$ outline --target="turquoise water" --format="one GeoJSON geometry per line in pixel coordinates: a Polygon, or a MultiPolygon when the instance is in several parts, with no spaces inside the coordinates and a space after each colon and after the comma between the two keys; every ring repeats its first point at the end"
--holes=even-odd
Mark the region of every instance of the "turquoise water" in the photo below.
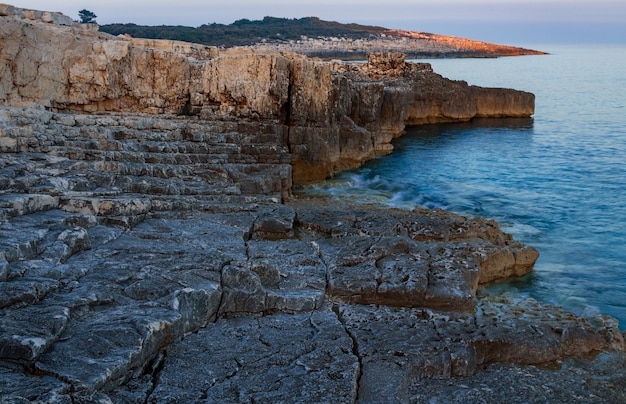
{"type": "Polygon", "coordinates": [[[533,119],[485,120],[461,124],[428,125],[408,128],[406,136],[396,140],[394,154],[374,160],[360,169],[346,172],[316,191],[409,208],[417,205],[442,208],[462,214],[496,219],[506,231],[540,251],[541,255],[532,274],[491,288],[511,290],[562,306],[582,315],[608,314],[617,318],[623,330],[626,325],[626,47],[543,47],[551,55],[492,59],[463,59],[429,60],[435,71],[447,77],[482,86],[515,88],[532,92],[536,95],[536,109],[533,119]]]}

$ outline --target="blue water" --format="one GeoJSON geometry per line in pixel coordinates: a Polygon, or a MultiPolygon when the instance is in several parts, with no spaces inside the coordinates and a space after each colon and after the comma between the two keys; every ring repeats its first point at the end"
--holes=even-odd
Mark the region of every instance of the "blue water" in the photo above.
{"type": "Polygon", "coordinates": [[[427,125],[408,128],[406,135],[396,141],[394,153],[370,162],[360,169],[347,172],[320,187],[317,191],[395,206],[411,208],[417,205],[433,208],[438,207],[462,214],[496,219],[505,231],[512,233],[517,239],[538,249],[541,255],[532,274],[495,287],[491,290],[508,289],[559,305],[582,315],[607,314],[619,319],[621,329],[626,328],[626,47],[558,47],[542,46],[551,55],[488,59],[461,59],[429,60],[435,71],[447,77],[482,86],[515,88],[532,92],[536,95],[535,116],[531,119],[485,120],[462,124],[427,125]]]}

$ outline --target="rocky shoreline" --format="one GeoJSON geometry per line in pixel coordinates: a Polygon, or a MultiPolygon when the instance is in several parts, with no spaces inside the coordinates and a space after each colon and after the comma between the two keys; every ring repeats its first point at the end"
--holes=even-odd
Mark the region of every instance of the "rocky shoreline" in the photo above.
{"type": "Polygon", "coordinates": [[[422,209],[405,211],[327,199],[295,197],[291,190],[391,151],[390,141],[408,124],[531,115],[535,104],[532,94],[512,90],[479,88],[440,77],[428,65],[405,63],[401,54],[374,54],[365,65],[313,60],[294,54],[236,50],[226,51],[191,44],[112,37],[53,13],[37,12],[0,5],[0,306],[0,402],[287,402],[437,402],[624,401],[624,336],[614,319],[601,315],[587,320],[542,302],[511,295],[483,296],[479,286],[529,272],[539,254],[501,231],[497,222],[422,209]]]}
{"type": "Polygon", "coordinates": [[[261,21],[239,20],[229,25],[219,24],[205,24],[199,27],[169,26],[151,26],[131,24],[112,24],[100,26],[100,31],[115,35],[121,35],[130,37],[179,40],[224,48],[243,47],[251,50],[277,52],[294,52],[311,57],[317,57],[327,60],[337,59],[363,61],[372,53],[391,52],[405,54],[407,59],[431,58],[492,58],[508,56],[533,55],[545,55],[545,52],[517,47],[484,42],[465,38],[412,31],[389,29],[382,27],[324,21],[312,16],[298,19],[265,17],[261,21]]]}
{"type": "Polygon", "coordinates": [[[462,38],[419,32],[400,30],[387,30],[382,33],[364,38],[322,37],[314,38],[303,37],[299,40],[260,42],[247,48],[278,52],[295,52],[311,57],[317,57],[328,60],[336,59],[361,61],[367,59],[368,54],[385,52],[402,53],[409,59],[442,58],[492,58],[508,56],[537,55],[546,55],[546,52],[510,46],[489,43],[462,38]]]}

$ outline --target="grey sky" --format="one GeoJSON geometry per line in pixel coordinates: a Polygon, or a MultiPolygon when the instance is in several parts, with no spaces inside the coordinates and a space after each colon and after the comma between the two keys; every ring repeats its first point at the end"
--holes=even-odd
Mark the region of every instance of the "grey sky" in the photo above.
{"type": "Polygon", "coordinates": [[[309,0],[297,2],[293,0],[273,0],[269,1],[235,0],[208,1],[204,0],[137,0],[66,0],[52,2],[48,0],[4,0],[8,3],[19,7],[61,12],[77,19],[78,10],[85,8],[98,15],[97,21],[101,24],[130,22],[147,25],[177,25],[196,26],[214,22],[227,24],[242,18],[256,20],[268,16],[294,18],[313,16],[341,22],[350,22],[468,37],[487,41],[512,44],[543,42],[593,42],[626,43],[626,0],[616,0],[413,0],[356,1],[344,0],[309,0]]]}

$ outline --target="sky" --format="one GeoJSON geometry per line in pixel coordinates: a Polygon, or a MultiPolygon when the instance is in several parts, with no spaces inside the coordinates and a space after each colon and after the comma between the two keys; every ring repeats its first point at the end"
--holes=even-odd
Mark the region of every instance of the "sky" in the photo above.
{"type": "Polygon", "coordinates": [[[457,36],[502,44],[523,46],[527,44],[558,43],[615,43],[626,44],[626,0],[397,0],[303,0],[272,0],[263,2],[251,0],[137,0],[133,1],[125,0],[0,0],[17,7],[50,11],[59,11],[78,20],[78,10],[86,9],[95,13],[99,24],[122,23],[134,23],[142,25],[182,25],[196,27],[203,24],[218,23],[229,24],[239,19],[259,20],[266,16],[290,18],[299,18],[313,16],[323,19],[345,23],[355,23],[457,36]]]}

